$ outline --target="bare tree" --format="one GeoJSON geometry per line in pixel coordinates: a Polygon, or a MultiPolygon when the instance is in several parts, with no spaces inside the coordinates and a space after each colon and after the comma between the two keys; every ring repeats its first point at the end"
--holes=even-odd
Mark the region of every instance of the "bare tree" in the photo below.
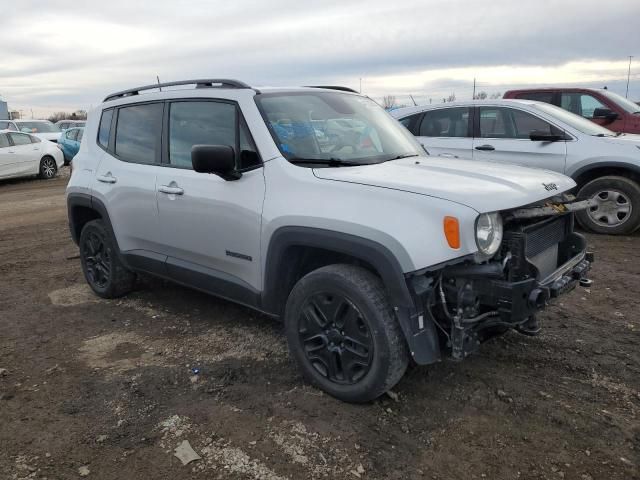
{"type": "Polygon", "coordinates": [[[87,112],[84,110],[78,110],[72,113],[64,112],[56,112],[49,116],[48,120],[54,123],[61,120],[86,120],[87,116],[87,112]]]}
{"type": "Polygon", "coordinates": [[[476,100],[483,100],[487,98],[488,96],[486,92],[482,91],[476,94],[474,98],[476,100]]]}
{"type": "Polygon", "coordinates": [[[392,95],[387,95],[389,96],[384,96],[382,100],[383,104],[382,105],[384,109],[389,109],[393,108],[396,104],[396,97],[392,95]]]}
{"type": "Polygon", "coordinates": [[[496,92],[492,94],[491,94],[489,98],[494,99],[498,99],[502,97],[502,96],[501,92],[496,92]]]}
{"type": "Polygon", "coordinates": [[[455,92],[452,92],[445,100],[445,102],[452,102],[456,101],[456,97],[455,92]]]}

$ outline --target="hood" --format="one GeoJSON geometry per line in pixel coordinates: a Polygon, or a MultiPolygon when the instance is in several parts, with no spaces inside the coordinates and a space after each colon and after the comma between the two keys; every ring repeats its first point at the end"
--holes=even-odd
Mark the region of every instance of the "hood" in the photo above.
{"type": "Polygon", "coordinates": [[[55,142],[58,142],[61,135],[61,132],[43,132],[39,133],[35,133],[31,134],[43,140],[47,140],[55,142]]]}
{"type": "Polygon", "coordinates": [[[445,199],[470,207],[481,213],[507,209],[523,206],[542,200],[573,188],[576,184],[570,177],[551,171],[499,163],[468,160],[444,159],[433,157],[414,157],[377,164],[352,167],[320,168],[314,169],[314,175],[321,179],[354,183],[398,190],[445,199]]]}

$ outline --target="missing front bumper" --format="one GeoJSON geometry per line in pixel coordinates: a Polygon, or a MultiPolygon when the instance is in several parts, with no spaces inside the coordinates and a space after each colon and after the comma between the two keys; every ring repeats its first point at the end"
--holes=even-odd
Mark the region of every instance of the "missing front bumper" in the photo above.
{"type": "Polygon", "coordinates": [[[535,315],[555,299],[581,285],[591,284],[587,277],[594,255],[586,251],[586,243],[581,235],[572,233],[559,244],[556,255],[556,263],[549,267],[549,262],[534,264],[523,252],[520,258],[513,258],[515,272],[509,270],[504,263],[496,262],[480,265],[462,265],[443,269],[440,286],[441,292],[441,307],[450,331],[447,340],[453,359],[461,359],[473,352],[484,339],[511,328],[530,334],[536,331],[532,326],[535,322],[535,315]]]}

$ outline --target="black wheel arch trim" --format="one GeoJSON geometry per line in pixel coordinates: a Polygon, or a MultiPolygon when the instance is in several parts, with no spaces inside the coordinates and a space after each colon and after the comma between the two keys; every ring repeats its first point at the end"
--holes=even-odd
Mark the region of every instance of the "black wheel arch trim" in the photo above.
{"type": "Polygon", "coordinates": [[[311,227],[288,226],[279,228],[272,234],[267,251],[264,273],[264,289],[262,293],[262,305],[264,310],[278,315],[282,314],[282,282],[278,281],[286,267],[286,252],[291,247],[305,247],[318,248],[341,254],[347,255],[364,262],[376,269],[389,295],[390,300],[414,360],[419,364],[433,363],[441,359],[437,332],[432,322],[424,322],[422,329],[417,326],[424,321],[418,317],[423,316],[422,307],[411,292],[405,275],[397,259],[387,247],[369,239],[341,232],[311,227]]]}
{"type": "Polygon", "coordinates": [[[67,206],[69,226],[71,231],[71,235],[75,243],[79,244],[80,232],[75,227],[77,222],[79,221],[76,217],[76,208],[79,207],[87,208],[96,211],[105,223],[114,241],[114,245],[118,245],[114,235],[109,215],[105,205],[99,200],[88,194],[77,192],[72,192],[67,195],[67,206]]]}
{"type": "MultiPolygon", "coordinates": [[[[629,170],[640,176],[640,165],[635,165],[628,162],[618,161],[606,161],[589,164],[581,167],[570,174],[570,177],[577,182],[580,177],[587,173],[594,170],[598,170],[604,168],[613,168],[624,169],[629,170]]],[[[577,187],[582,187],[579,183],[577,187]]]]}

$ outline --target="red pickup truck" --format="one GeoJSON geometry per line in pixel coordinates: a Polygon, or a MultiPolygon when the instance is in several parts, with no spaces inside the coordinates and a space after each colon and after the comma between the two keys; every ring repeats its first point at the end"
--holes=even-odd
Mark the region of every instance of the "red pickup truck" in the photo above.
{"type": "Polygon", "coordinates": [[[605,89],[573,88],[542,88],[540,89],[524,89],[507,91],[502,98],[509,99],[526,99],[550,103],[588,119],[615,132],[640,134],[640,106],[633,102],[617,94],[605,89]]]}

